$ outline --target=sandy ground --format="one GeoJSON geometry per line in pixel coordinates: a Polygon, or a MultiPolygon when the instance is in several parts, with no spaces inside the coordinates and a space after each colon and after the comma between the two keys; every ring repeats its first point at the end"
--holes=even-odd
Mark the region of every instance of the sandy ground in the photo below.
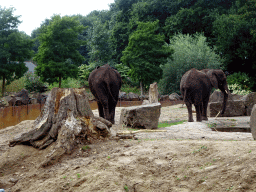
{"type": "MultiPolygon", "coordinates": [[[[87,149],[82,150],[80,146],[74,151],[72,155],[63,157],[60,162],[50,167],[44,168],[39,168],[38,166],[42,160],[49,152],[52,146],[44,150],[39,151],[29,146],[18,145],[12,148],[8,148],[8,143],[13,137],[18,135],[31,129],[32,121],[23,121],[20,124],[0,130],[0,189],[3,188],[8,192],[29,191],[47,192],[74,191],[121,191],[174,191],[185,192],[194,191],[198,192],[203,191],[255,191],[256,187],[256,169],[255,165],[256,155],[256,143],[252,138],[251,133],[213,133],[205,124],[196,122],[190,123],[186,122],[182,124],[165,128],[166,133],[142,133],[138,134],[138,140],[108,140],[88,145],[87,149]],[[214,134],[214,138],[209,136],[214,134]]],[[[187,110],[179,105],[176,106],[162,107],[160,121],[170,121],[187,119],[187,110]]],[[[116,124],[113,128],[113,133],[122,127],[117,124],[119,117],[120,111],[117,107],[116,118],[116,124]]],[[[96,110],[92,111],[97,114],[96,110]]]]}

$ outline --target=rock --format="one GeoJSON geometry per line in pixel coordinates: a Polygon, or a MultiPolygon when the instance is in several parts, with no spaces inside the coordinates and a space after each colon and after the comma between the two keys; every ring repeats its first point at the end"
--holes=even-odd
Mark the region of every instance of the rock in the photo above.
{"type": "Polygon", "coordinates": [[[149,101],[150,100],[143,100],[142,105],[146,105],[150,104],[149,101]]]}
{"type": "Polygon", "coordinates": [[[12,98],[8,101],[9,105],[10,106],[14,106],[27,105],[29,103],[30,99],[28,95],[28,91],[24,89],[22,89],[22,91],[13,96],[10,97],[12,98]]]}
{"type": "Polygon", "coordinates": [[[140,100],[144,101],[142,100],[148,100],[149,99],[149,95],[141,95],[139,96],[140,100]]]}
{"type": "Polygon", "coordinates": [[[254,139],[255,141],[256,139],[256,104],[254,104],[254,105],[251,112],[250,123],[251,132],[254,139]]]}
{"type": "Polygon", "coordinates": [[[15,97],[21,97],[22,99],[21,100],[24,105],[28,104],[30,99],[28,95],[28,91],[24,89],[23,88],[20,92],[15,95],[15,97]]]}
{"type": "Polygon", "coordinates": [[[128,96],[129,100],[132,101],[139,101],[140,100],[138,95],[134,93],[130,92],[129,91],[128,96]]]}
{"type": "Polygon", "coordinates": [[[124,92],[119,92],[119,99],[121,99],[123,101],[128,101],[129,100],[128,95],[124,92]]]}
{"type": "Polygon", "coordinates": [[[22,98],[20,97],[12,97],[12,99],[8,101],[10,107],[11,106],[19,106],[24,105],[22,101],[22,98]]]}
{"type": "Polygon", "coordinates": [[[253,92],[243,97],[243,100],[246,107],[246,115],[249,116],[251,115],[252,107],[253,109],[254,104],[256,104],[256,92],[253,92]]]}
{"type": "MultiPolygon", "coordinates": [[[[223,102],[223,93],[220,91],[216,91],[216,90],[210,95],[209,102],[209,103],[214,102],[223,102]]],[[[231,94],[232,97],[230,97],[230,96],[229,94],[228,100],[241,100],[243,97],[243,95],[231,94]]]]}
{"type": "Polygon", "coordinates": [[[180,96],[176,93],[171,93],[173,94],[169,95],[169,98],[171,101],[182,100],[180,96]]]}
{"type": "MultiPolygon", "coordinates": [[[[224,117],[241,116],[245,116],[246,112],[245,106],[243,101],[235,100],[233,101],[229,101],[228,100],[227,105],[224,115],[219,114],[219,117],[224,117]]],[[[221,111],[223,107],[223,103],[221,102],[213,102],[208,104],[208,111],[207,113],[209,117],[214,117],[221,111]]]]}
{"type": "Polygon", "coordinates": [[[131,107],[123,108],[121,112],[120,119],[120,124],[124,124],[128,126],[139,128],[151,129],[155,129],[158,127],[158,123],[160,115],[161,105],[160,103],[154,103],[152,104],[144,105],[131,107]]]}
{"type": "Polygon", "coordinates": [[[169,95],[161,95],[160,97],[160,101],[164,101],[169,100],[169,95]]]}
{"type": "Polygon", "coordinates": [[[158,103],[158,95],[159,95],[158,91],[158,87],[156,82],[152,83],[154,84],[150,84],[149,93],[149,103],[158,103]]]}

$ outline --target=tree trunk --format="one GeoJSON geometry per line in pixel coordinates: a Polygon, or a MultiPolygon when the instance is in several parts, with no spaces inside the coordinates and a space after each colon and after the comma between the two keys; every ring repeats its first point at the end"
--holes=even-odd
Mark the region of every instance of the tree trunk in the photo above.
{"type": "Polygon", "coordinates": [[[140,86],[141,92],[141,96],[143,96],[143,84],[141,80],[140,82],[140,86]]]}
{"type": "Polygon", "coordinates": [[[87,94],[85,89],[73,89],[71,88],[67,89],[53,88],[48,97],[41,113],[34,122],[32,130],[11,141],[9,145],[12,147],[18,144],[32,145],[33,146],[40,149],[44,149],[53,143],[54,149],[47,156],[45,161],[41,165],[42,167],[52,164],[63,156],[65,153],[70,154],[77,144],[83,141],[89,142],[93,140],[97,140],[101,137],[106,137],[110,135],[109,129],[112,125],[110,122],[100,117],[94,117],[88,101],[87,94]]]}
{"type": "Polygon", "coordinates": [[[59,88],[61,88],[61,76],[59,76],[59,88]]]}
{"type": "Polygon", "coordinates": [[[5,87],[5,75],[3,75],[2,89],[2,97],[4,97],[5,87]]]}

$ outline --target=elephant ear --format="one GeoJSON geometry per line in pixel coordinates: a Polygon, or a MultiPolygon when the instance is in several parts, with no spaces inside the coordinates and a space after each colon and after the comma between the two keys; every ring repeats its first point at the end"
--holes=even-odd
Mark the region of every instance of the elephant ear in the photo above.
{"type": "Polygon", "coordinates": [[[207,76],[209,77],[211,83],[214,88],[218,89],[218,81],[215,73],[214,70],[210,70],[207,72],[207,76]]]}

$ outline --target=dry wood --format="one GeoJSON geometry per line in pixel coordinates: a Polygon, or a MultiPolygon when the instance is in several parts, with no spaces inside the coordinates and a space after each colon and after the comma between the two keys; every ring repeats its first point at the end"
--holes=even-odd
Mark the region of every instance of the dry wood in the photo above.
{"type": "Polygon", "coordinates": [[[133,134],[143,132],[167,132],[167,130],[149,130],[145,129],[145,130],[132,131],[128,131],[118,132],[116,134],[117,136],[129,134],[133,134]]]}
{"type": "Polygon", "coordinates": [[[86,141],[92,141],[100,138],[101,137],[107,137],[111,134],[109,128],[113,125],[106,120],[100,117],[94,117],[94,116],[90,107],[87,95],[85,89],[67,89],[53,88],[47,99],[44,107],[40,115],[34,122],[32,130],[23,134],[9,143],[8,145],[12,147],[19,144],[31,145],[42,150],[52,144],[54,144],[53,150],[48,155],[41,165],[42,167],[52,164],[65,154],[71,154],[73,150],[77,145],[79,143],[86,141]]]}

